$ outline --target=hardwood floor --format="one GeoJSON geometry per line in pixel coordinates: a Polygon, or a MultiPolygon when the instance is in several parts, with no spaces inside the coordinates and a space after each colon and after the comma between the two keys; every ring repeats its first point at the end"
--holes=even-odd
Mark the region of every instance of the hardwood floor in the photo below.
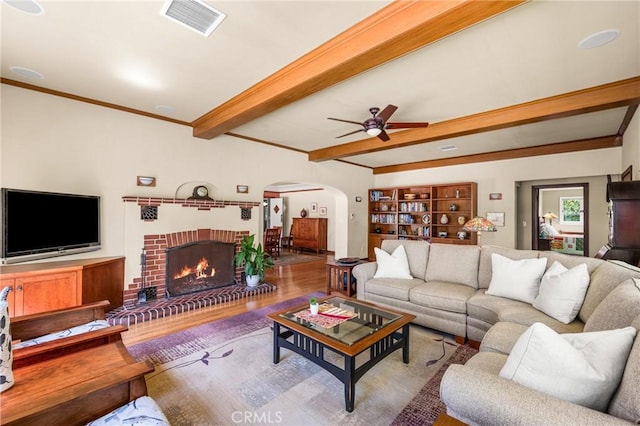
{"type": "Polygon", "coordinates": [[[129,330],[123,334],[124,345],[131,345],[164,335],[174,333],[195,326],[212,321],[226,318],[313,292],[326,290],[326,261],[333,258],[333,254],[328,254],[326,258],[316,261],[276,267],[265,272],[265,281],[276,284],[279,288],[274,292],[256,296],[251,298],[234,301],[167,317],[140,323],[129,326],[129,330]]]}

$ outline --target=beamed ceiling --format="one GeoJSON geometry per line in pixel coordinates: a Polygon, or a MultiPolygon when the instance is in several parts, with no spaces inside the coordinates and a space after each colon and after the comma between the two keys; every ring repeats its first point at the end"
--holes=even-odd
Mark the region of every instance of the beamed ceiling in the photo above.
{"type": "Polygon", "coordinates": [[[208,39],[159,15],[163,2],[39,1],[46,13],[31,16],[2,3],[2,82],[193,127],[194,138],[211,139],[224,135],[306,153],[310,162],[336,160],[370,168],[377,174],[469,163],[617,147],[624,143],[624,132],[640,101],[640,2],[636,1],[456,1],[207,1],[228,16],[208,39]],[[389,122],[429,122],[429,127],[388,131],[388,142],[361,132],[340,138],[335,137],[360,129],[356,124],[327,120],[328,116],[359,122],[371,117],[369,107],[384,108],[388,103],[399,106],[389,122]],[[598,48],[580,49],[577,44],[588,35],[612,28],[620,31],[617,40],[598,48]],[[9,68],[20,65],[41,72],[46,78],[36,81],[16,75],[9,68]],[[176,110],[160,114],[155,105],[170,105],[176,110]],[[129,78],[135,70],[138,80],[129,78]],[[441,150],[451,144],[454,150],[441,150]]]}

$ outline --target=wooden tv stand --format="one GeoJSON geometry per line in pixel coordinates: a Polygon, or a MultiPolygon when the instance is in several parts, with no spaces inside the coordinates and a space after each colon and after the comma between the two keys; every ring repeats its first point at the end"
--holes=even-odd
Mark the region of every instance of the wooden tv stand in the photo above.
{"type": "Polygon", "coordinates": [[[8,297],[9,310],[11,317],[26,315],[66,308],[108,299],[110,303],[106,310],[111,310],[123,305],[124,273],[124,257],[104,257],[96,258],[14,265],[5,265],[0,268],[0,289],[6,286],[12,287],[8,297]]]}

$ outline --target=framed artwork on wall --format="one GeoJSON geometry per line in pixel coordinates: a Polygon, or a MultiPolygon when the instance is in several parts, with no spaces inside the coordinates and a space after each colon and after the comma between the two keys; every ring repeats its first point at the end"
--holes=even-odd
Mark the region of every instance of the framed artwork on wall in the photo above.
{"type": "Polygon", "coordinates": [[[327,207],[320,207],[320,215],[327,215],[327,207]]]}
{"type": "Polygon", "coordinates": [[[311,203],[311,207],[310,209],[311,213],[317,213],[318,211],[318,206],[317,202],[313,202],[311,203]]]}
{"type": "Polygon", "coordinates": [[[492,222],[495,226],[504,227],[505,225],[505,213],[503,212],[487,212],[486,215],[486,219],[492,222]]]}

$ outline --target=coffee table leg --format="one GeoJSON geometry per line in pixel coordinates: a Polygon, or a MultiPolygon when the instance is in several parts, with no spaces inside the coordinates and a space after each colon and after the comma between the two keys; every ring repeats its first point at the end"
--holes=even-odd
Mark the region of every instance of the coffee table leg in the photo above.
{"type": "Polygon", "coordinates": [[[346,379],[344,384],[345,388],[345,407],[348,412],[352,412],[354,410],[355,390],[355,382],[354,378],[355,368],[355,357],[345,356],[345,369],[346,379]]]}
{"type": "Polygon", "coordinates": [[[402,335],[403,333],[403,341],[402,352],[403,362],[406,364],[410,363],[409,362],[409,324],[406,324],[403,328],[402,335]]]}
{"type": "Polygon", "coordinates": [[[280,350],[279,343],[280,325],[276,322],[274,320],[273,329],[273,362],[274,364],[278,364],[280,360],[280,350]]]}

